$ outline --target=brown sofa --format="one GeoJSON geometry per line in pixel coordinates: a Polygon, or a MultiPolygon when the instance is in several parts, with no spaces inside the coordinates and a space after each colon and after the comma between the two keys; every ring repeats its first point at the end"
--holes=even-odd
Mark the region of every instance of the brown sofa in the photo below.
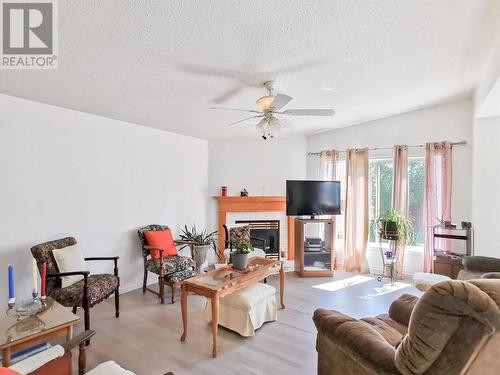
{"type": "Polygon", "coordinates": [[[460,280],[467,280],[485,278],[496,278],[500,279],[500,259],[491,257],[479,256],[465,256],[462,261],[464,269],[460,270],[457,278],[460,280]]]}
{"type": "Polygon", "coordinates": [[[435,285],[420,298],[405,294],[391,304],[389,313],[372,318],[358,320],[336,311],[321,309],[315,311],[313,319],[317,328],[318,374],[353,374],[357,375],[374,374],[474,374],[487,375],[500,373],[500,280],[488,279],[467,281],[449,280],[435,285]]]}

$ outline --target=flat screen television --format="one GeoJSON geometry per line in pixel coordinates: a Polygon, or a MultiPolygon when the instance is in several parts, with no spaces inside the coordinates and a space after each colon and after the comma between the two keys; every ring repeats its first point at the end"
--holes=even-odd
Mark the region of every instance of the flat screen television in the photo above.
{"type": "Polygon", "coordinates": [[[341,202],[340,185],[340,181],[322,181],[300,180],[286,180],[286,195],[287,201],[286,210],[287,215],[292,216],[305,216],[326,215],[338,215],[342,212],[340,208],[341,202]]]}

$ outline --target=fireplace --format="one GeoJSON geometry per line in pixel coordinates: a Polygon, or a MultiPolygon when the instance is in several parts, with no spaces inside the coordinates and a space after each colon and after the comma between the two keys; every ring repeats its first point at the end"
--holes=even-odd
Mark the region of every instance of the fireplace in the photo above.
{"type": "MultiPolygon", "coordinates": [[[[265,250],[267,258],[271,258],[280,259],[280,220],[236,220],[235,222],[238,224],[250,224],[250,233],[251,237],[265,240],[265,250]]],[[[256,241],[254,245],[261,245],[261,242],[256,241]]]]}

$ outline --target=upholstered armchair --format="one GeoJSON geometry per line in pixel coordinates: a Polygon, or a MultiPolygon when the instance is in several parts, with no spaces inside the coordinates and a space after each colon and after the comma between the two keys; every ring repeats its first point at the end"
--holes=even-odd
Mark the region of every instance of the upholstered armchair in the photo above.
{"type": "Polygon", "coordinates": [[[47,271],[47,276],[46,289],[47,295],[53,298],[64,306],[73,308],[74,314],[79,306],[84,309],[84,318],[85,330],[90,330],[90,308],[101,302],[109,297],[114,293],[115,297],[115,317],[119,318],[119,286],[120,282],[118,274],[118,256],[104,257],[90,257],[84,258],[86,262],[91,261],[112,261],[114,265],[114,274],[99,274],[91,275],[89,271],[78,271],[61,273],[56,262],[52,251],[56,249],[61,249],[77,244],[76,238],[68,237],[62,239],[51,241],[31,247],[32,254],[36,261],[40,272],[44,263],[46,263],[47,271]],[[73,275],[82,275],[83,279],[69,286],[62,288],[61,277],[73,275]]]}
{"type": "Polygon", "coordinates": [[[357,374],[361,375],[376,374],[444,374],[448,375],[469,374],[491,375],[497,374],[500,367],[500,280],[483,279],[470,281],[448,280],[432,286],[420,299],[410,295],[404,295],[392,303],[388,314],[380,315],[374,318],[356,319],[335,311],[320,309],[315,311],[313,319],[318,331],[316,346],[318,353],[318,374],[357,374]]]}
{"type": "MultiPolygon", "coordinates": [[[[170,285],[171,290],[171,302],[175,304],[175,294],[176,288],[180,286],[184,280],[196,275],[194,268],[194,262],[192,258],[178,255],[174,256],[164,256],[164,249],[149,246],[146,237],[145,232],[150,232],[163,231],[170,228],[165,225],[152,224],[138,229],[138,235],[141,246],[144,265],[143,294],[147,291],[151,292],[159,297],[161,304],[164,304],[164,284],[170,285]],[[147,287],[147,283],[148,271],[158,276],[158,280],[159,288],[158,292],[147,287]],[[160,255],[156,260],[152,259],[151,254],[152,251],[158,251],[160,255]]],[[[174,243],[177,246],[181,246],[180,250],[185,247],[191,248],[192,243],[181,240],[175,240],[174,243]]]]}
{"type": "Polygon", "coordinates": [[[465,256],[462,261],[464,268],[460,270],[457,278],[460,280],[467,280],[483,278],[493,278],[500,279],[500,259],[491,257],[479,256],[465,256]]]}

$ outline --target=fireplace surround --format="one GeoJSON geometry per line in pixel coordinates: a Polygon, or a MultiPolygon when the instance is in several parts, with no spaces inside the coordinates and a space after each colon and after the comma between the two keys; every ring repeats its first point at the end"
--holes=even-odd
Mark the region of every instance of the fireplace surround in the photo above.
{"type": "Polygon", "coordinates": [[[279,259],[280,249],[280,220],[236,220],[236,224],[250,224],[250,229],[251,237],[253,237],[265,240],[265,248],[264,250],[267,258],[279,259]]]}

